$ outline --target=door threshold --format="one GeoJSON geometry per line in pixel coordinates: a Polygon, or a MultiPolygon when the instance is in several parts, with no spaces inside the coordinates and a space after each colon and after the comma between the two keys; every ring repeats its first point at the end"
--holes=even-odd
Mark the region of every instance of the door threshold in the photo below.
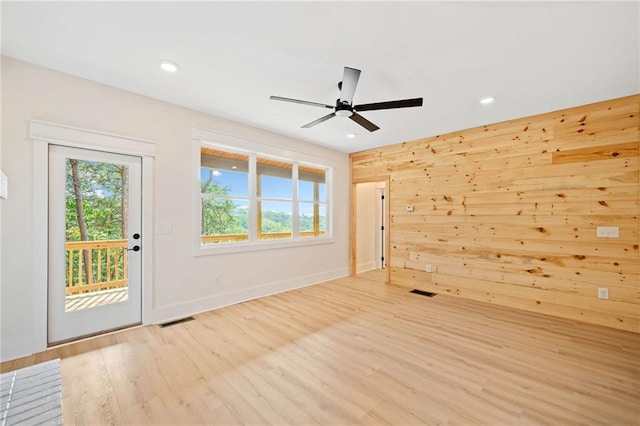
{"type": "Polygon", "coordinates": [[[76,343],[87,341],[95,338],[102,337],[108,335],[117,333],[123,331],[136,328],[143,326],[142,322],[139,322],[99,332],[77,337],[56,342],[48,342],[47,349],[52,349],[67,346],[76,343]]]}

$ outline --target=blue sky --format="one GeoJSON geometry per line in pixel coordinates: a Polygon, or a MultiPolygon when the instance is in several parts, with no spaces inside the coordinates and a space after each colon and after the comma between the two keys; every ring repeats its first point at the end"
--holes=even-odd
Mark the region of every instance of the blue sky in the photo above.
{"type": "MultiPolygon", "coordinates": [[[[248,197],[248,175],[244,172],[223,171],[215,171],[214,181],[220,185],[229,188],[229,195],[235,195],[244,197],[248,197]]],[[[287,179],[269,176],[263,176],[262,185],[263,197],[292,199],[292,184],[291,179],[287,179]]],[[[299,181],[299,200],[313,200],[313,183],[304,181],[299,181]]],[[[269,204],[262,207],[269,210],[278,211],[291,212],[291,203],[268,203],[269,204]]],[[[300,207],[300,214],[306,214],[312,212],[311,204],[302,203],[300,207]]],[[[320,185],[320,199],[324,201],[325,197],[326,184],[320,185]]],[[[201,171],[201,179],[204,180],[208,178],[208,172],[204,167],[201,171]]]]}

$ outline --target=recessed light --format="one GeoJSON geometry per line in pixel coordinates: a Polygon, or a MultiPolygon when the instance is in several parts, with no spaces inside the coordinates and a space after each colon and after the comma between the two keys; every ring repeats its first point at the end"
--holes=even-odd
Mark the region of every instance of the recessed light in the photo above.
{"type": "Polygon", "coordinates": [[[355,133],[349,133],[345,135],[347,136],[345,137],[350,138],[354,138],[358,135],[355,133]]]}
{"type": "Polygon", "coordinates": [[[480,103],[484,105],[487,105],[493,103],[495,99],[493,98],[495,97],[488,96],[480,99],[480,103]]]}
{"type": "Polygon", "coordinates": [[[167,60],[162,60],[160,64],[160,67],[165,71],[170,73],[174,73],[179,69],[178,65],[174,62],[167,60]]]}

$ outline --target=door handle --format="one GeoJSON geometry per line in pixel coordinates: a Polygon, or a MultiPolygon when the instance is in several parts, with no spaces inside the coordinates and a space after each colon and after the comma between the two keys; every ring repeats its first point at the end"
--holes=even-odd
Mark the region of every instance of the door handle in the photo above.
{"type": "Polygon", "coordinates": [[[127,251],[132,251],[137,252],[141,250],[141,247],[138,245],[133,246],[132,248],[128,248],[127,251]]]}

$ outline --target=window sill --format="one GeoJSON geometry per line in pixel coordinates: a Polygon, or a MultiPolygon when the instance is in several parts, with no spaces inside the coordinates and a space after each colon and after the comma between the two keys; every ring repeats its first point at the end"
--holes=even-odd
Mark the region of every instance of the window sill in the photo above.
{"type": "Polygon", "coordinates": [[[215,244],[197,247],[194,252],[194,257],[213,255],[233,253],[251,252],[255,251],[266,250],[283,249],[295,247],[319,245],[330,244],[334,243],[334,239],[330,237],[320,237],[316,238],[308,238],[292,240],[273,240],[250,242],[228,243],[215,244]]]}

